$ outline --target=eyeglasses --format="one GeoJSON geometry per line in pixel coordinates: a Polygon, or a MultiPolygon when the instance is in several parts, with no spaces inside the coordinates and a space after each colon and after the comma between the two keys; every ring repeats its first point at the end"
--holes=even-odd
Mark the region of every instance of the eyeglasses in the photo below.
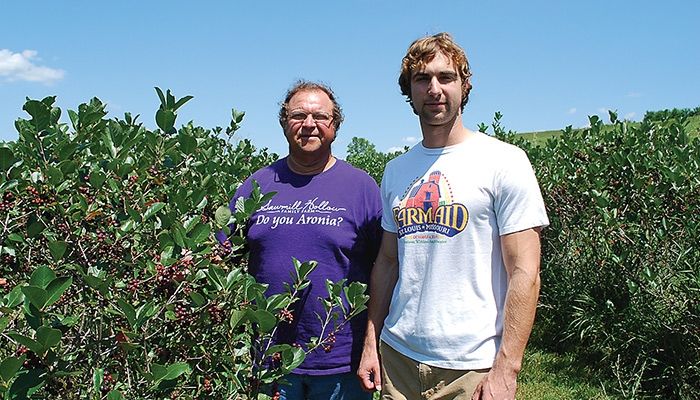
{"type": "Polygon", "coordinates": [[[318,112],[308,113],[304,111],[300,110],[295,111],[291,111],[288,115],[288,119],[292,122],[298,123],[299,122],[305,122],[309,115],[310,115],[316,124],[321,124],[328,127],[333,119],[333,115],[323,112],[318,112]]]}

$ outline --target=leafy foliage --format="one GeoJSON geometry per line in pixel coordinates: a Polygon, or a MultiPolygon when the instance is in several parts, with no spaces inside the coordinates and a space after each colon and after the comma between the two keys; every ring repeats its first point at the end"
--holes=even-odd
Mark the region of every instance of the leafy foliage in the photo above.
{"type": "MultiPolygon", "coordinates": [[[[0,144],[0,336],[0,398],[122,399],[127,398],[268,398],[274,394],[276,382],[302,362],[306,353],[323,344],[337,326],[324,325],[325,334],[305,348],[271,342],[277,327],[288,320],[291,308],[316,262],[291,260],[297,272],[286,293],[265,297],[266,288],[247,274],[244,239],[240,228],[255,209],[269,197],[257,191],[252,198],[239,203],[232,214],[226,203],[242,180],[277,156],[256,150],[248,140],[232,141],[245,114],[233,110],[230,127],[207,130],[189,123],[176,130],[177,111],[192,97],[177,98],[156,88],[161,104],[156,114],[157,130],[149,130],[128,113],[121,119],[106,119],[105,106],[97,97],[68,113],[72,126],[58,122],[62,111],[54,105],[55,97],[27,101],[24,108],[31,118],[17,120],[18,141],[0,144]],[[230,239],[222,245],[214,238],[214,232],[224,229],[230,239]]],[[[345,321],[364,309],[367,298],[361,285],[329,282],[328,320],[345,321]]]]}
{"type": "Polygon", "coordinates": [[[399,151],[384,153],[376,150],[376,146],[366,139],[357,137],[353,137],[347,149],[347,155],[346,159],[348,163],[367,172],[377,183],[381,182],[385,166],[387,162],[408,150],[406,146],[403,151],[399,151]]]}
{"type": "Polygon", "coordinates": [[[687,136],[683,118],[665,114],[637,125],[619,121],[614,113],[610,113],[611,125],[606,125],[596,116],[590,117],[590,128],[579,130],[565,129],[558,139],[549,139],[545,145],[536,147],[500,127],[498,114],[492,127],[497,135],[526,149],[536,170],[552,225],[545,230],[543,242],[542,290],[535,340],[538,345],[558,351],[576,352],[588,362],[612,373],[611,379],[618,381],[616,391],[626,399],[649,397],[695,399],[700,391],[700,251],[696,244],[700,227],[697,211],[700,205],[700,142],[687,136]]]}

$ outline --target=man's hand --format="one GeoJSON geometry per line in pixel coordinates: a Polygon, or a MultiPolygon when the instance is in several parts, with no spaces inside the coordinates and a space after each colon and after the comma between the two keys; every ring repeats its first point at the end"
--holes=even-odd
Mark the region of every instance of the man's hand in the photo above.
{"type": "Polygon", "coordinates": [[[378,255],[371,273],[370,282],[370,296],[368,310],[368,322],[362,355],[357,374],[362,388],[366,391],[376,391],[381,390],[381,369],[378,351],[378,343],[383,324],[388,312],[392,293],[398,278],[398,245],[396,233],[384,231],[378,255]]]}
{"type": "Polygon", "coordinates": [[[360,381],[362,389],[369,392],[377,391],[381,390],[381,374],[380,363],[376,348],[374,349],[364,349],[357,372],[357,376],[360,381]]]}
{"type": "Polygon", "coordinates": [[[508,373],[502,370],[492,369],[482,380],[477,387],[471,399],[474,400],[514,400],[517,387],[517,372],[508,373]]]}

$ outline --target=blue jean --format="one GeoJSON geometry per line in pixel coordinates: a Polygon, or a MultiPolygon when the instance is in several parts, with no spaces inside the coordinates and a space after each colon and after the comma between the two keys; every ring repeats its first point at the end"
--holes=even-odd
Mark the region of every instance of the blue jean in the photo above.
{"type": "Polygon", "coordinates": [[[295,374],[289,374],[284,378],[288,383],[279,384],[280,400],[370,400],[372,395],[363,391],[355,374],[351,372],[346,373],[318,376],[295,374]]]}

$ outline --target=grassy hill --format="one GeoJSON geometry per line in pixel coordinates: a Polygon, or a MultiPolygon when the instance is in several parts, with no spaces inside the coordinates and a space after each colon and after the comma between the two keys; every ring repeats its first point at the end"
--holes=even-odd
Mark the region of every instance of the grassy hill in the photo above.
{"type": "MultiPolygon", "coordinates": [[[[551,130],[547,131],[518,133],[526,139],[536,144],[543,144],[550,138],[554,137],[554,138],[558,137],[562,134],[563,130],[551,130]]],[[[694,116],[688,117],[687,124],[689,135],[692,137],[700,137],[700,115],[696,115],[694,116]]],[[[631,122],[631,126],[637,126],[641,124],[640,122],[631,122]]]]}

